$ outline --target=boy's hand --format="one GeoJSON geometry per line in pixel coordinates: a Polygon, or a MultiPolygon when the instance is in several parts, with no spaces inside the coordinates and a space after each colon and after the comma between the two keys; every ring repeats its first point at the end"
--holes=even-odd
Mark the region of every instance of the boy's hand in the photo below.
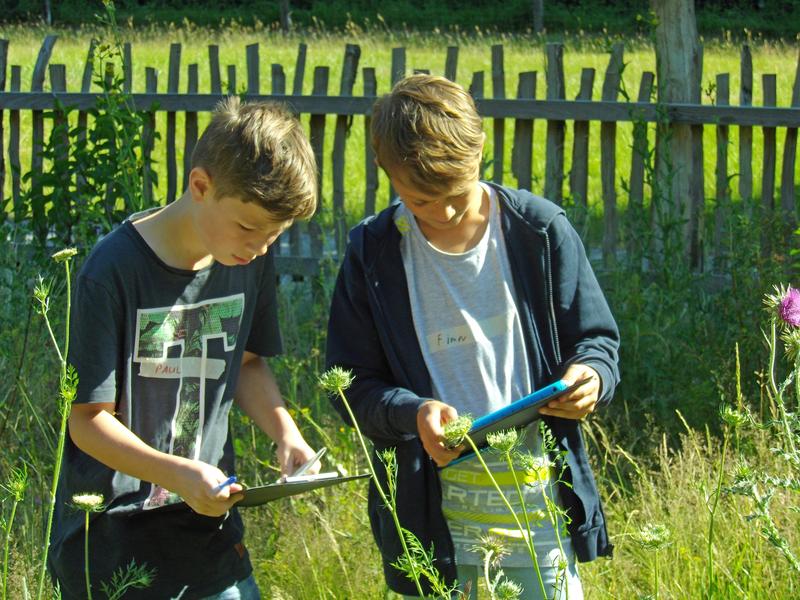
{"type": "Polygon", "coordinates": [[[539,410],[541,414],[569,419],[578,420],[595,411],[600,389],[600,378],[595,370],[585,365],[573,364],[567,370],[562,379],[569,385],[583,378],[590,378],[591,380],[570,393],[562,396],[550,402],[539,410]]]}
{"type": "Polygon", "coordinates": [[[217,517],[223,515],[238,501],[242,498],[242,486],[236,482],[217,490],[220,484],[226,481],[227,477],[221,470],[214,466],[200,461],[187,459],[177,471],[173,491],[179,495],[196,512],[206,516],[217,517]]]}
{"type": "Polygon", "coordinates": [[[438,466],[443,467],[460,455],[460,449],[449,449],[444,445],[443,436],[443,425],[456,418],[458,414],[455,408],[437,400],[429,400],[420,407],[417,414],[417,426],[419,436],[424,448],[438,466]]]}
{"type": "MultiPolygon", "coordinates": [[[[302,436],[299,433],[294,436],[290,436],[284,440],[278,442],[276,451],[282,475],[290,475],[309,460],[314,457],[315,451],[307,444],[302,436]]],[[[321,465],[319,460],[304,473],[310,475],[319,473],[321,465]]]]}

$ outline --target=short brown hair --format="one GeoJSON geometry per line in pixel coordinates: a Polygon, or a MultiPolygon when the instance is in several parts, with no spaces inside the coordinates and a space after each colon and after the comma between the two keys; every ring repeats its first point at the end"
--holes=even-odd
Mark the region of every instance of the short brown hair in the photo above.
{"type": "Polygon", "coordinates": [[[418,74],[405,78],[397,83],[390,93],[379,99],[373,107],[371,127],[371,140],[379,163],[384,169],[403,168],[411,181],[423,189],[438,190],[466,181],[478,179],[484,139],[481,120],[471,96],[459,85],[442,77],[418,74]]]}
{"type": "Polygon", "coordinates": [[[217,197],[235,197],[246,202],[256,202],[278,220],[308,218],[314,214],[317,200],[317,169],[312,149],[299,121],[282,105],[275,103],[242,103],[238,97],[232,96],[222,101],[216,106],[212,120],[199,139],[192,155],[192,167],[200,167],[207,171],[213,182],[217,197]]]}

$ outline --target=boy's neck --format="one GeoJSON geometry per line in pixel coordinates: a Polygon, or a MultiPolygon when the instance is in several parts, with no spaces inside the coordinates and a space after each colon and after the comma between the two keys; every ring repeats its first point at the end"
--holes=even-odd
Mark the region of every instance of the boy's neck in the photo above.
{"type": "Polygon", "coordinates": [[[134,226],[148,245],[165,264],[179,269],[198,270],[205,268],[213,262],[213,258],[202,245],[197,236],[193,215],[191,195],[187,190],[179,199],[152,214],[133,222],[134,226]]]}
{"type": "Polygon", "coordinates": [[[441,230],[429,226],[419,220],[417,222],[425,238],[437,249],[449,253],[463,253],[475,247],[482,239],[489,221],[490,202],[488,194],[481,183],[477,180],[470,192],[471,196],[469,208],[459,224],[454,228],[441,230]]]}

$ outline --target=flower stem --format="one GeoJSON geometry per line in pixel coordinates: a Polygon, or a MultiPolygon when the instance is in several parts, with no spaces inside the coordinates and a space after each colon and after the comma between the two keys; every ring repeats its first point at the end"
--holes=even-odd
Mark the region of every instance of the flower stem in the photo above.
{"type": "Polygon", "coordinates": [[[85,533],[84,556],[84,570],[86,586],[86,592],[88,600],[92,600],[90,576],[89,573],[89,511],[85,511],[85,533]]]}
{"type": "Polygon", "coordinates": [[[536,556],[534,543],[529,529],[525,530],[522,525],[516,513],[503,493],[490,470],[483,459],[479,450],[469,435],[465,435],[465,440],[468,442],[496,490],[516,523],[519,530],[523,535],[540,585],[543,599],[547,597],[546,590],[536,556]]]}
{"type": "Polygon", "coordinates": [[[341,388],[336,389],[350,418],[356,431],[362,449],[367,460],[367,464],[373,481],[378,492],[385,506],[389,511],[392,516],[404,553],[408,561],[416,587],[420,597],[424,597],[424,595],[414,561],[408,549],[404,533],[398,517],[396,513],[396,508],[389,500],[381,486],[379,481],[371,459],[371,455],[367,447],[363,436],[361,432],[354,414],[341,388]]]}
{"type": "Polygon", "coordinates": [[[7,585],[8,567],[10,548],[11,531],[17,508],[18,502],[16,499],[12,505],[10,516],[6,526],[6,533],[4,549],[4,557],[2,583],[2,599],[5,600],[7,597],[7,585]]]}
{"type": "Polygon", "coordinates": [[[713,567],[713,537],[714,533],[715,517],[721,493],[724,471],[724,467],[727,448],[729,440],[729,436],[726,431],[724,436],[722,452],[720,459],[718,480],[713,505],[710,512],[709,530],[708,537],[708,546],[707,550],[708,556],[708,597],[712,597],[712,590],[714,582],[713,567]]]}

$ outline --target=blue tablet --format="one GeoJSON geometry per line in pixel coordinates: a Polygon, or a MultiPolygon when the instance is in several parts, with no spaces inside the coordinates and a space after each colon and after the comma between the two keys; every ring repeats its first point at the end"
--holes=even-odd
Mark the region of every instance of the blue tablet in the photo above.
{"type": "MultiPolygon", "coordinates": [[[[589,382],[592,378],[584,378],[570,385],[566,384],[563,380],[559,380],[535,391],[528,395],[502,408],[474,420],[469,435],[480,450],[488,445],[486,439],[489,433],[515,428],[523,428],[540,417],[539,409],[558,397],[568,393],[589,382]]],[[[452,465],[463,460],[473,453],[467,444],[467,449],[458,457],[447,465],[452,465]]]]}

